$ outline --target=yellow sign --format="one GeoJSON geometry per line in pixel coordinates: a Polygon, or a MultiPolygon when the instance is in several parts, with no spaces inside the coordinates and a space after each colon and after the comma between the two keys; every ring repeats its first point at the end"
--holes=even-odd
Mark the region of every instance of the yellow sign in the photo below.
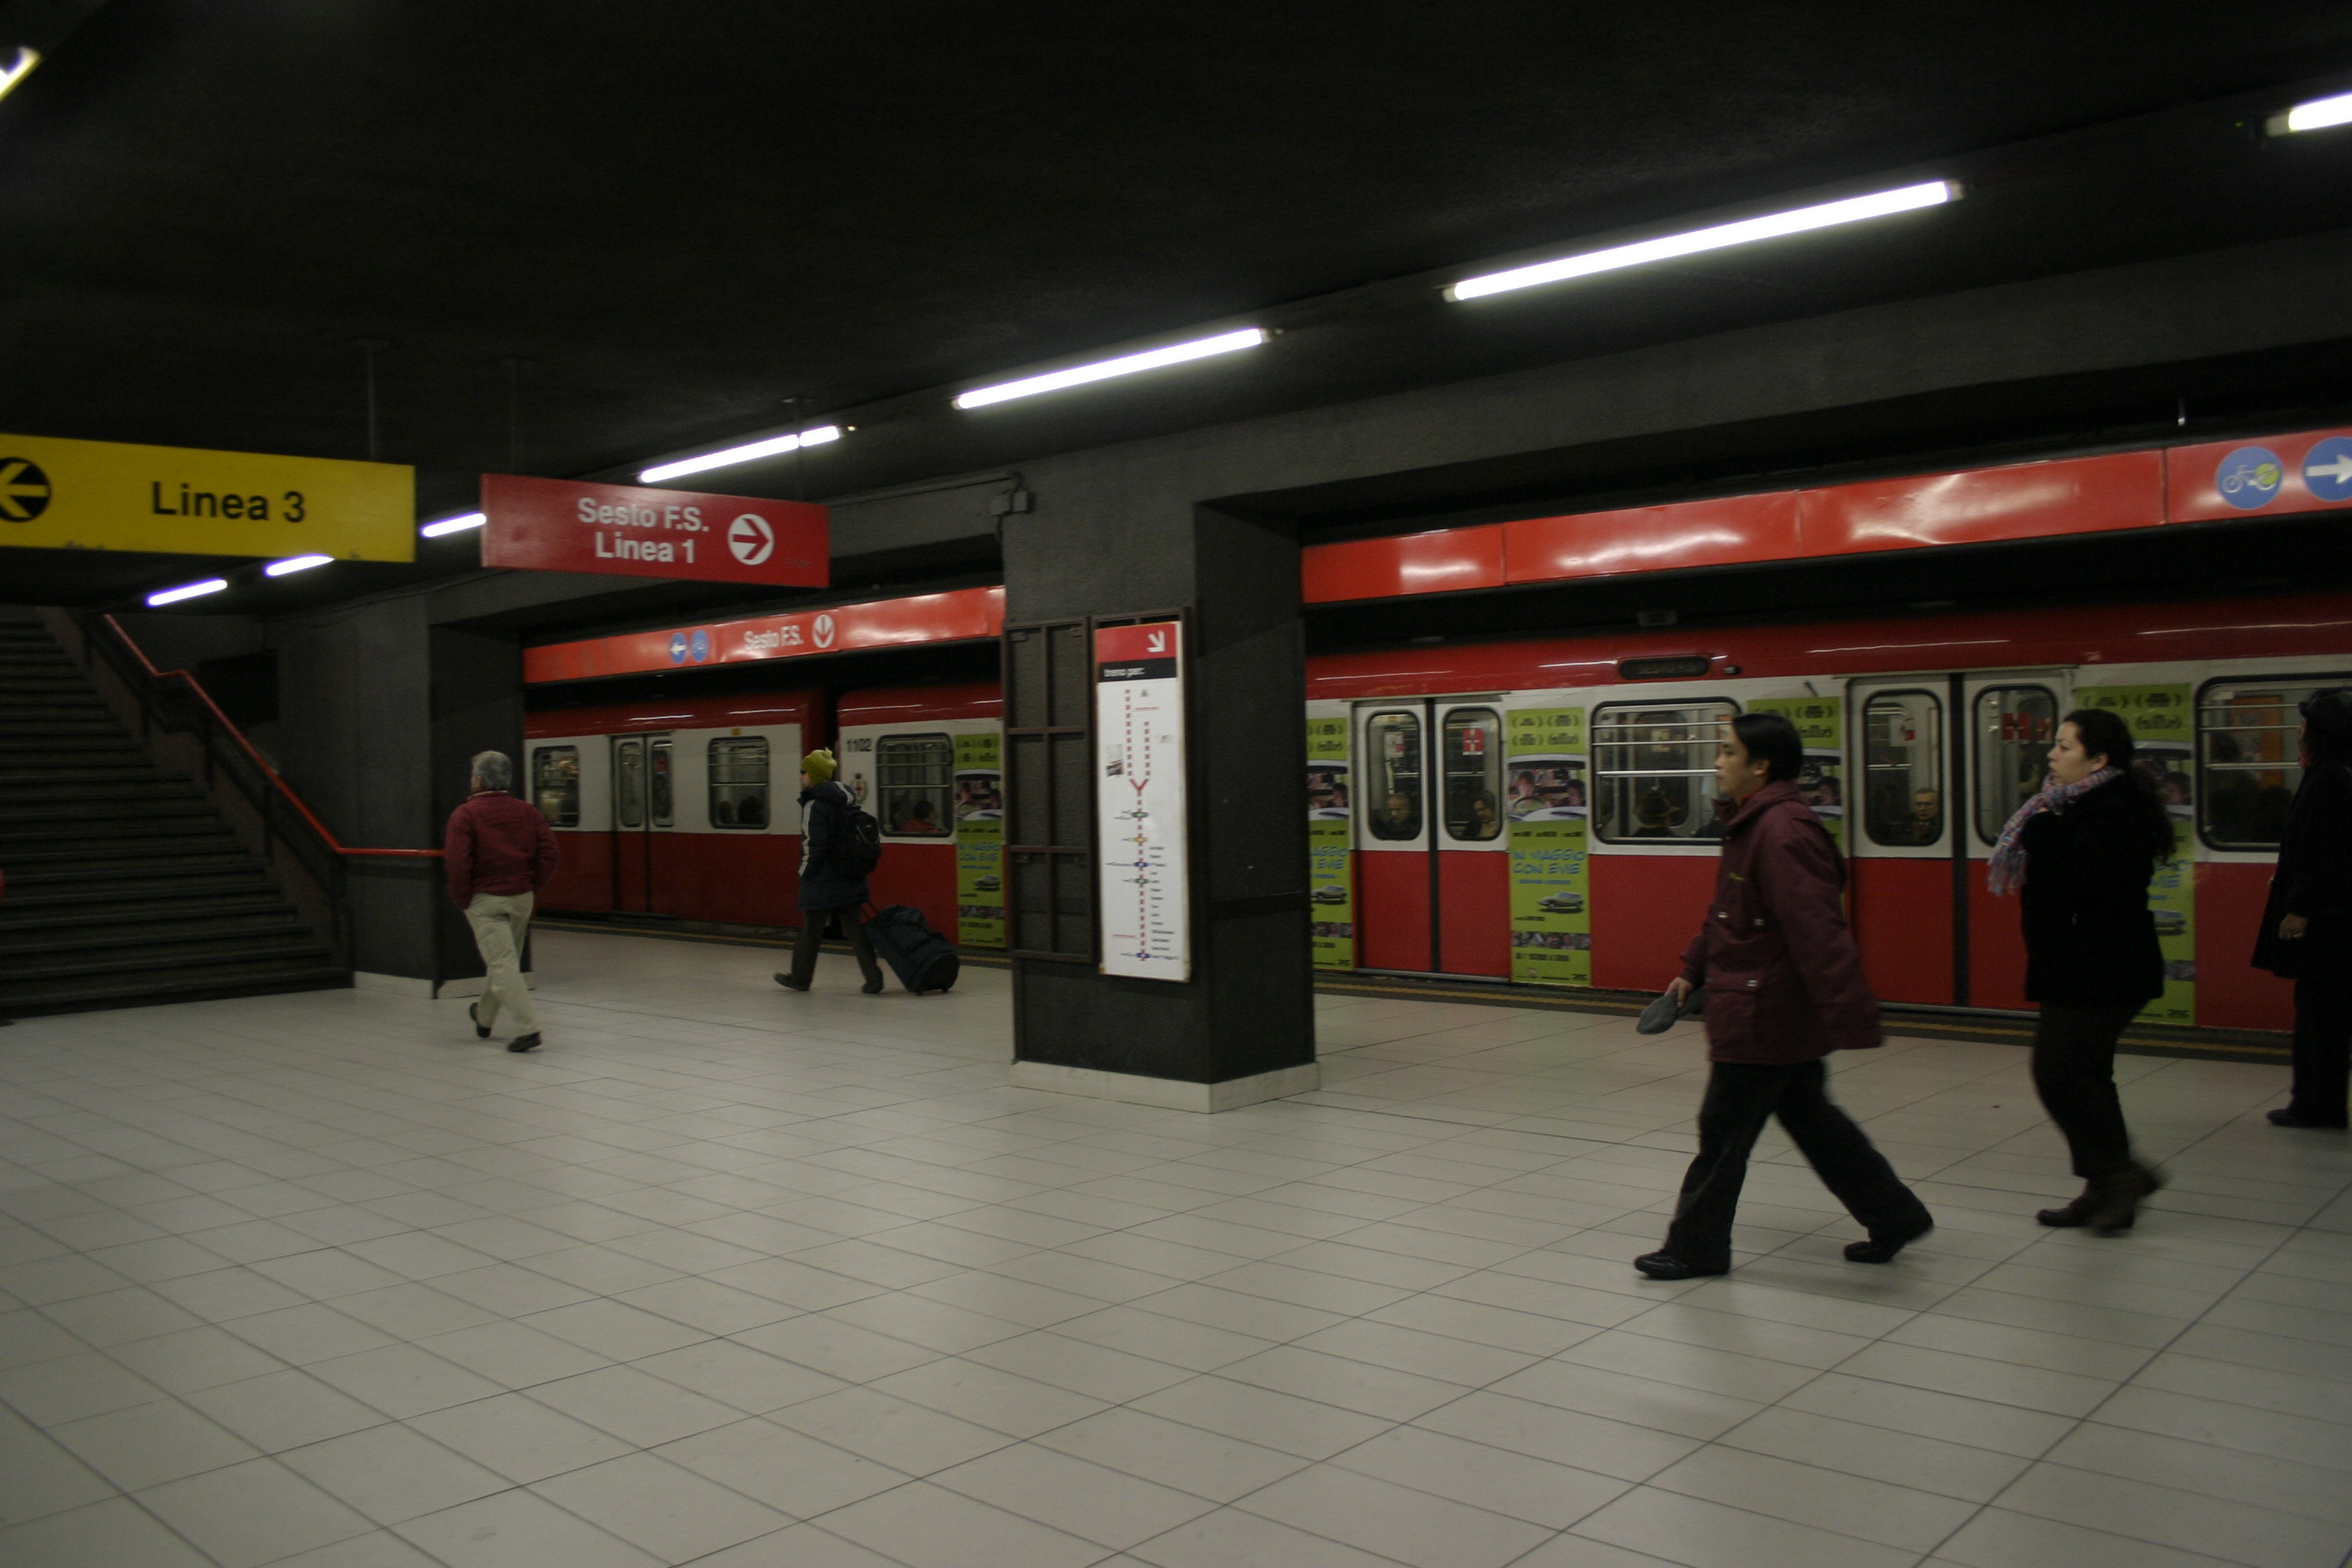
{"type": "Polygon", "coordinates": [[[319,553],[356,560],[411,561],[415,548],[414,469],[406,466],[6,435],[0,435],[0,545],[270,557],[319,553]]]}

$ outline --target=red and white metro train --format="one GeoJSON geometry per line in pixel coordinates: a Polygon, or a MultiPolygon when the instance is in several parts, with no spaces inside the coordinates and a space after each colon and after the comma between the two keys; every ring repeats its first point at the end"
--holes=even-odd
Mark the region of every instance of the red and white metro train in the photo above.
{"type": "MultiPolygon", "coordinates": [[[[2298,782],[2295,704],[2314,689],[2352,682],[2352,603],[2336,594],[1801,625],[1430,646],[1310,658],[1305,700],[1314,944],[1318,966],[1639,990],[1662,986],[1706,904],[1713,877],[1712,754],[1728,719],[1757,708],[1789,713],[1806,740],[1805,795],[1840,836],[1851,863],[1851,910],[1869,981],[1890,1002],[1990,1009],[2025,1008],[2017,909],[1986,890],[1986,861],[2000,826],[2039,783],[2057,722],[2075,706],[2115,708],[2141,739],[2141,763],[2174,811],[2180,850],[2152,894],[2170,979],[2149,1019],[2231,1029],[2289,1027],[2288,988],[2247,963],[2287,804],[2298,782]]],[[[534,711],[529,724],[528,787],[562,835],[566,861],[545,907],[763,925],[796,924],[797,761],[810,746],[830,742],[888,843],[874,896],[920,907],[936,928],[968,945],[1003,943],[999,693],[992,683],[849,692],[830,705],[812,689],[534,711]]]]}

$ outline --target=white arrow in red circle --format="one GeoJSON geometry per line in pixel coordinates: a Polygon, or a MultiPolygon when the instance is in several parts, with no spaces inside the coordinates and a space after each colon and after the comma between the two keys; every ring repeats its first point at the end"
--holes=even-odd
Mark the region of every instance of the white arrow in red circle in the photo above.
{"type": "Polygon", "coordinates": [[[730,551],[740,563],[751,566],[761,564],[771,556],[774,547],[774,534],[769,523],[757,514],[743,514],[735,519],[729,531],[728,541],[730,551]]]}

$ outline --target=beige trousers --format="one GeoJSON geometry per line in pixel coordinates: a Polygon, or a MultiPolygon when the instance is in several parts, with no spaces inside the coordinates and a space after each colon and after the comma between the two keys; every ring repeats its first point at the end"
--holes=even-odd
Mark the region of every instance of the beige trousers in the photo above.
{"type": "Polygon", "coordinates": [[[532,893],[508,896],[477,894],[465,911],[487,969],[486,989],[477,1006],[478,1019],[483,1027],[493,1027],[502,1009],[509,1014],[517,1035],[537,1034],[540,1028],[530,994],[519,964],[534,902],[532,893]]]}

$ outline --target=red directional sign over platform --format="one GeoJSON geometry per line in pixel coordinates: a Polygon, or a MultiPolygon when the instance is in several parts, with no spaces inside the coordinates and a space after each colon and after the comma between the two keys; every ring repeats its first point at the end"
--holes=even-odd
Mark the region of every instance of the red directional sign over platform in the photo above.
{"type": "Polygon", "coordinates": [[[486,516],[480,556],[485,566],[596,573],[789,586],[829,586],[828,511],[819,504],[493,474],[482,477],[481,505],[486,516]]]}

